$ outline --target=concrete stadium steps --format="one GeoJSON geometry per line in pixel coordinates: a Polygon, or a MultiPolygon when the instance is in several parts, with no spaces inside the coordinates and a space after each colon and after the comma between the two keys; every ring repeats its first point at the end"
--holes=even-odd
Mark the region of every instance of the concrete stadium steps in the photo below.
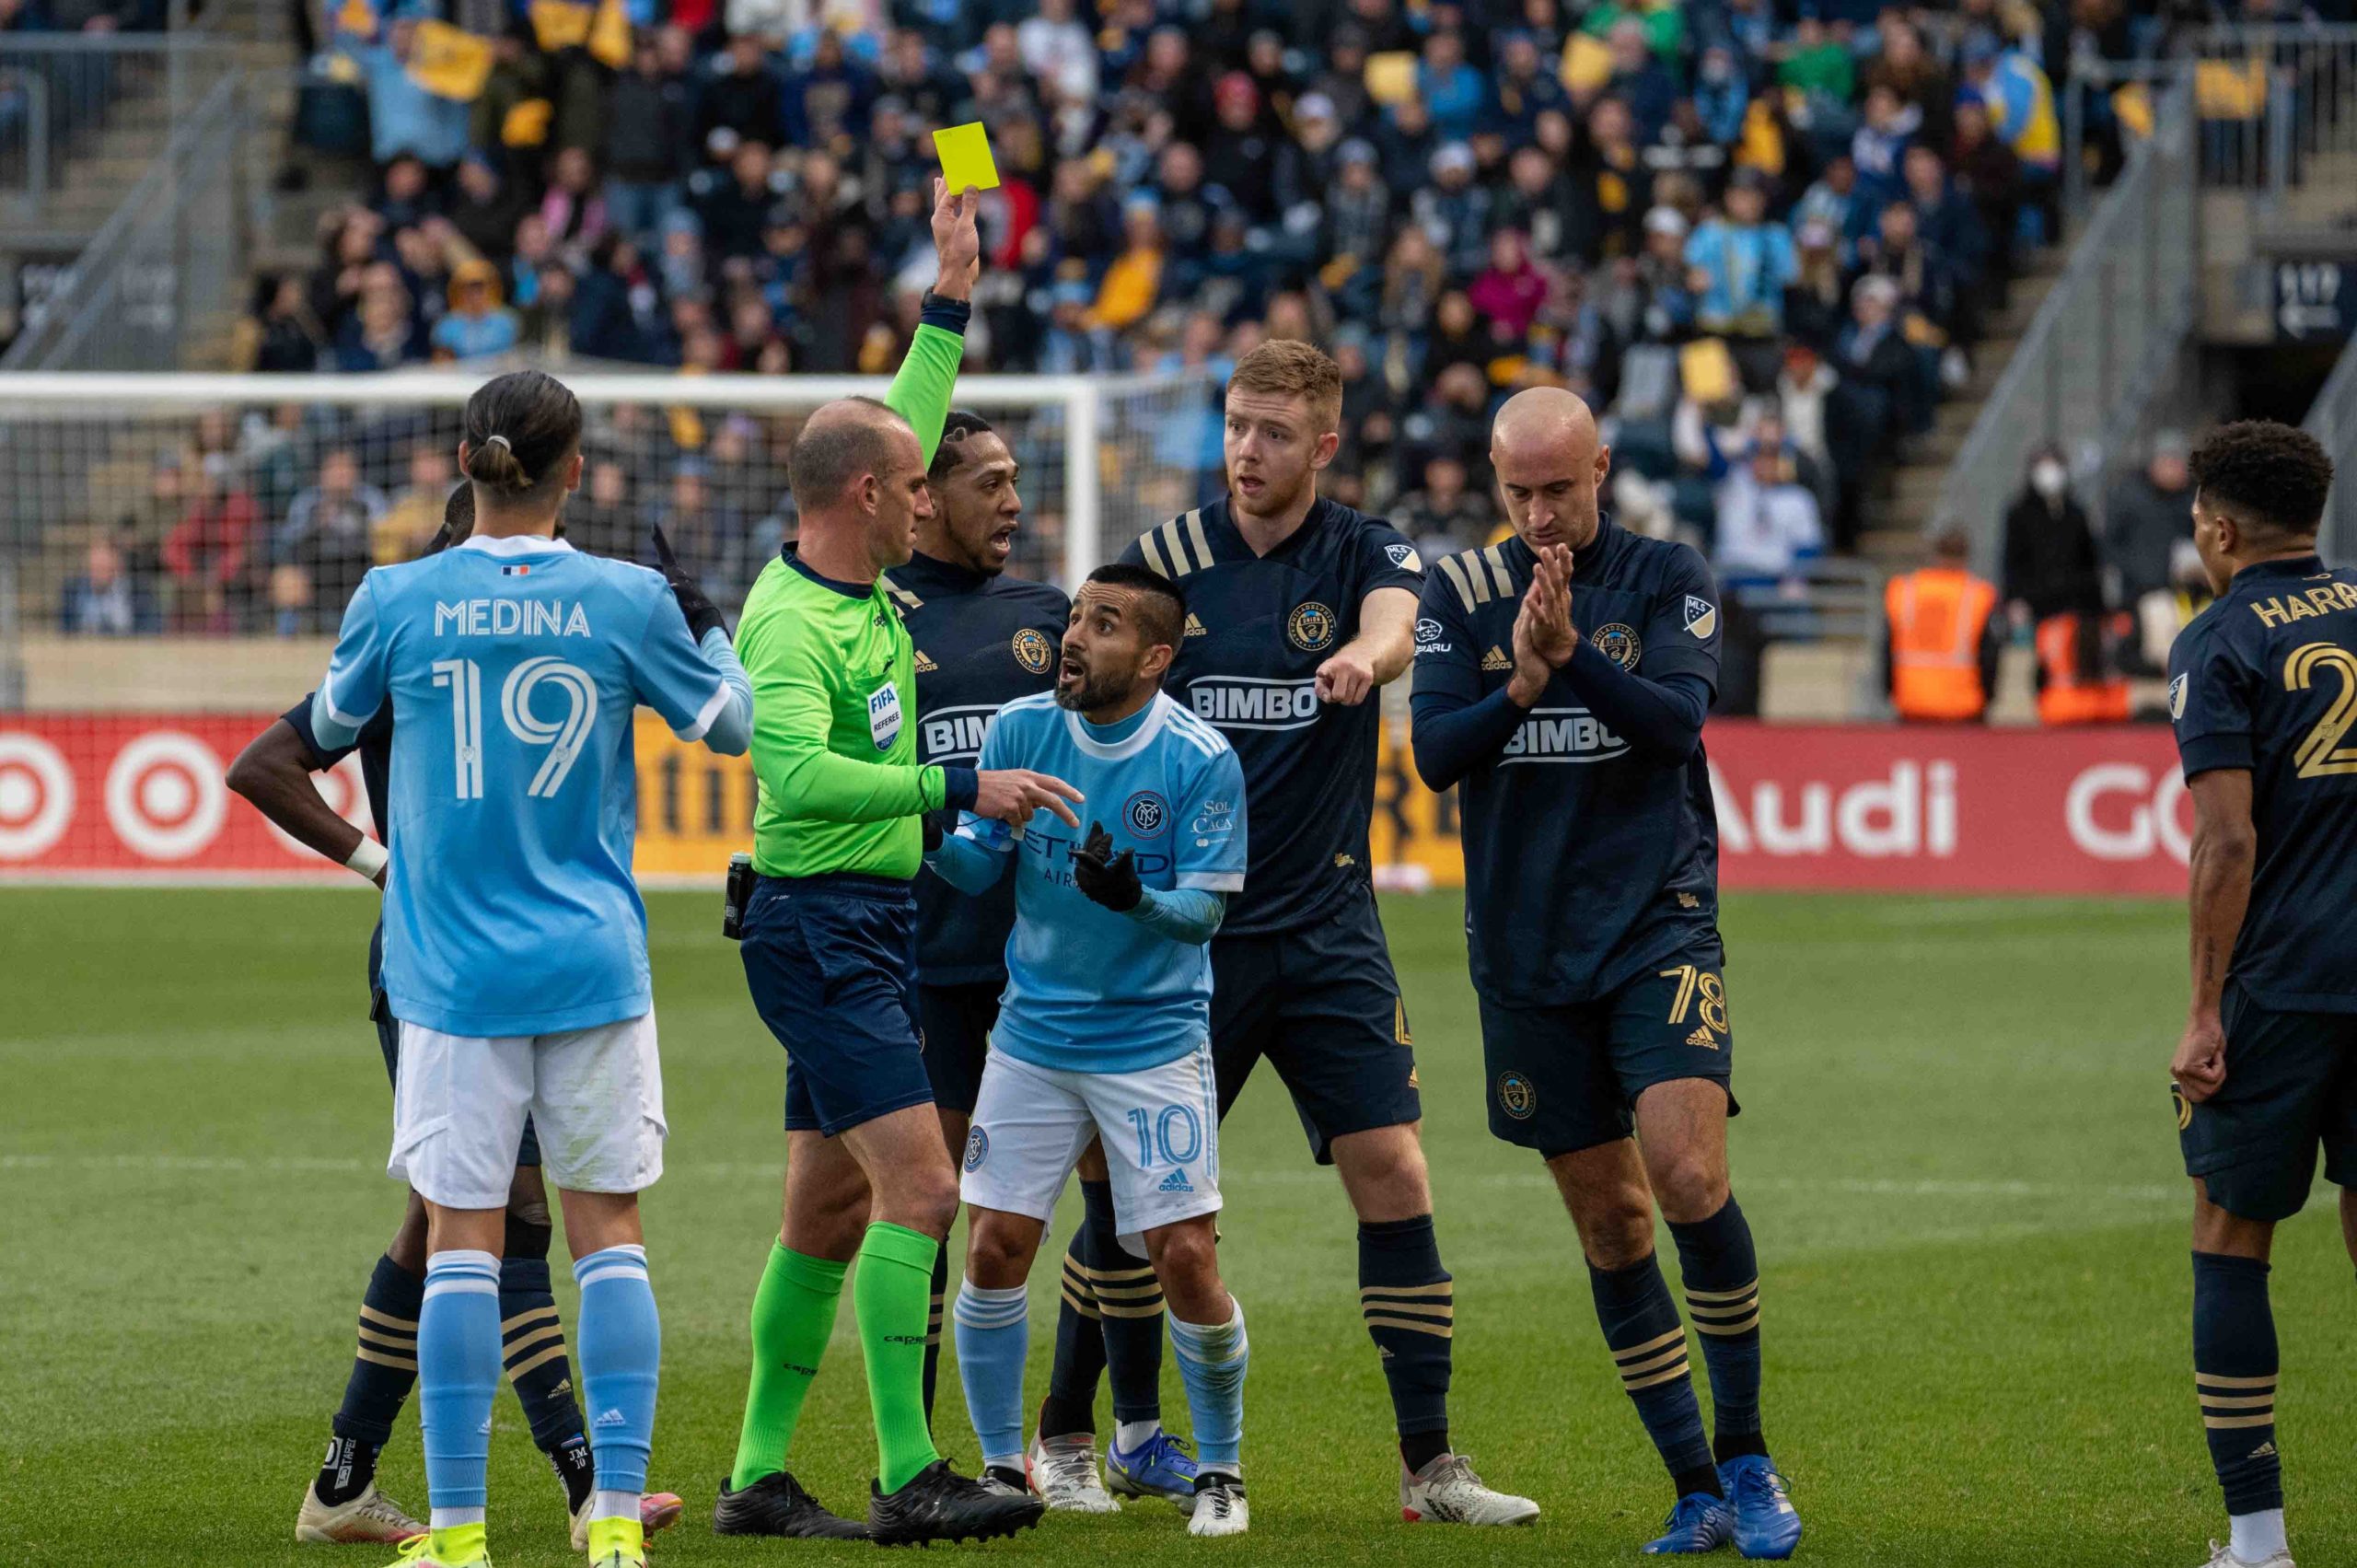
{"type": "MultiPolygon", "coordinates": [[[[2046,248],[2028,258],[2011,290],[2005,308],[1986,319],[1981,342],[1970,351],[1971,376],[1962,388],[1947,395],[1937,408],[1932,429],[1901,444],[1898,461],[1871,481],[1865,502],[1865,523],[1859,540],[1859,553],[1888,571],[1906,570],[1921,563],[1925,553],[1924,531],[1936,510],[1940,493],[1985,402],[1996,388],[2036,313],[2061,276],[2071,249],[2067,244],[2046,248]]],[[[1991,481],[2010,492],[2020,476],[2009,475],[1991,481]]]]}

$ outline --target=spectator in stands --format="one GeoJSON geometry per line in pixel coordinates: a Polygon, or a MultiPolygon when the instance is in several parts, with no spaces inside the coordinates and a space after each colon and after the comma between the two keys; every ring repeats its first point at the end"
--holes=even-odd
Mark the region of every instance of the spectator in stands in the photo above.
{"type": "Polygon", "coordinates": [[[389,262],[376,262],[365,269],[357,308],[345,318],[335,344],[335,368],[347,373],[397,368],[427,358],[428,347],[418,323],[409,293],[395,267],[389,262]]]}
{"type": "Polygon", "coordinates": [[[1954,139],[1949,160],[1957,186],[1973,206],[1987,250],[1998,304],[2015,270],[2016,216],[2024,193],[2018,158],[1992,132],[1985,105],[1971,98],[1958,101],[1954,113],[1954,139]]]}
{"type": "Polygon", "coordinates": [[[455,463],[444,441],[425,439],[412,446],[408,463],[409,483],[376,519],[370,536],[370,555],[375,565],[394,564],[418,557],[441,525],[447,499],[456,483],[455,463]]]}
{"type": "MultiPolygon", "coordinates": [[[[751,523],[740,496],[714,494],[709,464],[698,458],[683,459],[673,471],[666,503],[654,520],[662,528],[679,561],[718,602],[732,603],[739,599],[750,581],[744,557],[751,523]]],[[[655,563],[650,534],[640,547],[638,558],[645,564],[655,563]]]]}
{"type": "Polygon", "coordinates": [[[2181,432],[2168,429],[2154,438],[2145,468],[2124,480],[2114,490],[2106,507],[2102,555],[2117,587],[2117,603],[2135,608],[2146,595],[2167,593],[2173,587],[2177,548],[2190,538],[2190,484],[2187,439],[2181,432]]]}
{"type": "MultiPolygon", "coordinates": [[[[469,106],[432,92],[411,74],[418,22],[403,16],[370,34],[347,38],[346,47],[361,69],[368,99],[372,157],[381,168],[404,154],[412,155],[428,168],[439,171],[453,168],[467,149],[469,131],[469,106]]],[[[338,14],[339,19],[354,13],[348,7],[338,14]]]]}
{"type": "Polygon", "coordinates": [[[552,241],[562,248],[577,250],[591,247],[607,230],[610,222],[590,153],[580,147],[560,148],[552,162],[547,192],[540,205],[540,214],[552,241]]]}
{"type": "Polygon", "coordinates": [[[1949,528],[1933,539],[1932,563],[1889,579],[1885,591],[1885,638],[1880,651],[1883,684],[1897,717],[1906,723],[1969,723],[1984,721],[1995,688],[2003,641],[1995,588],[1968,571],[1969,540],[1961,529],[1949,528]]]}
{"type": "Polygon", "coordinates": [[[308,591],[281,598],[278,579],[273,582],[273,603],[280,612],[276,630],[283,635],[333,631],[362,576],[375,561],[376,526],[389,505],[381,490],[362,481],[357,454],[349,447],[335,447],[323,453],[316,483],[296,495],[286,517],[274,530],[271,543],[272,564],[281,574],[290,568],[299,575],[308,591]]]}
{"type": "MultiPolygon", "coordinates": [[[[1919,106],[1906,102],[1893,87],[1886,83],[1870,86],[1865,92],[1864,120],[1851,140],[1851,161],[1855,170],[1855,199],[1865,214],[1875,215],[1902,195],[1904,154],[1922,133],[1923,115],[1919,106]]],[[[1850,226],[1852,234],[1871,225],[1871,218],[1863,223],[1854,207],[1850,226]]]]}
{"type": "Polygon", "coordinates": [[[1431,114],[1435,131],[1446,140],[1468,140],[1474,134],[1489,95],[1481,74],[1467,63],[1464,39],[1453,29],[1439,29],[1425,39],[1416,74],[1415,89],[1431,114]]]}
{"type": "Polygon", "coordinates": [[[1796,455],[1784,445],[1782,426],[1772,420],[1760,420],[1747,459],[1731,467],[1716,487],[1713,563],[1723,587],[1781,586],[1791,581],[1802,564],[1823,552],[1825,538],[1817,495],[1797,478],[1796,455]]]}
{"type": "Polygon", "coordinates": [[[722,71],[703,86],[697,106],[694,139],[707,153],[725,158],[739,142],[757,142],[767,147],[782,145],[784,134],[782,94],[760,37],[736,30],[725,53],[722,71]],[[727,140],[715,144],[715,132],[728,132],[727,140]]]}
{"type": "Polygon", "coordinates": [[[489,154],[477,148],[459,164],[456,192],[447,215],[454,229],[468,245],[495,265],[505,265],[514,253],[517,226],[529,205],[523,192],[502,175],[489,154]]]}
{"type": "Polygon", "coordinates": [[[218,454],[183,464],[176,456],[158,468],[173,476],[175,492],[184,499],[185,507],[163,541],[160,557],[173,586],[170,618],[174,631],[220,635],[242,630],[252,601],[257,520],[251,496],[237,484],[232,459],[218,454]]]}
{"type": "Polygon", "coordinates": [[[1392,514],[1396,524],[1428,560],[1486,543],[1496,519],[1492,508],[1470,491],[1466,465],[1456,455],[1441,454],[1429,458],[1422,468],[1423,487],[1397,500],[1392,514]]]}
{"type": "Polygon", "coordinates": [[[1491,238],[1488,266],[1467,289],[1467,301],[1489,323],[1500,346],[1523,342],[1547,303],[1549,289],[1548,278],[1530,260],[1526,237],[1518,231],[1502,228],[1491,238]]]}
{"type": "MultiPolygon", "coordinates": [[[[2041,205],[2051,199],[2061,169],[2061,134],[2051,86],[2043,69],[2025,51],[2005,48],[1985,38],[1968,39],[1962,54],[1967,94],[1985,110],[1991,132],[2014,155],[2030,195],[2041,205]]],[[[2048,212],[2041,220],[2038,204],[2021,209],[2034,230],[2050,229],[2053,215],[2048,212]]]]}
{"type": "Polygon", "coordinates": [[[1798,263],[1790,232],[1782,224],[1765,221],[1769,192],[1768,178],[1756,168],[1737,170],[1724,196],[1724,214],[1707,219],[1689,236],[1683,257],[1698,273],[1696,322],[1702,331],[1725,336],[1771,341],[1782,332],[1784,290],[1798,277],[1798,263]]]}
{"type": "Polygon", "coordinates": [[[1416,192],[1411,202],[1412,215],[1439,250],[1451,279],[1469,282],[1484,265],[1493,198],[1490,188],[1477,182],[1478,159],[1470,147],[1461,143],[1446,143],[1430,156],[1430,183],[1416,192]]]}
{"type": "Polygon", "coordinates": [[[1840,382],[1836,393],[1839,418],[1845,430],[1848,452],[1860,459],[1881,454],[1892,441],[1928,424],[1929,411],[1922,403],[1923,377],[1917,358],[1905,339],[1898,317],[1901,296],[1899,285],[1886,275],[1862,275],[1851,288],[1852,319],[1839,336],[1832,362],[1840,382]]]}
{"type": "Polygon", "coordinates": [[[679,203],[693,132],[693,103],[688,82],[667,66],[655,39],[642,34],[634,43],[632,69],[617,77],[605,103],[601,157],[608,173],[604,194],[609,219],[629,237],[644,240],[656,233],[679,203]]]}
{"type": "Polygon", "coordinates": [[[453,272],[448,295],[449,308],[433,329],[430,342],[436,361],[463,361],[495,356],[511,352],[519,342],[519,324],[516,314],[505,307],[498,289],[498,269],[489,261],[475,260],[463,262],[453,272]]]}
{"type": "MultiPolygon", "coordinates": [[[[1625,106],[1632,119],[1638,140],[1648,144],[1659,140],[1679,96],[1677,84],[1649,44],[1645,23],[1631,17],[1611,23],[1608,41],[1612,67],[1606,89],[1625,106]]],[[[1591,9],[1590,16],[1611,7],[1611,0],[1591,9]]]]}
{"type": "Polygon", "coordinates": [[[123,636],[154,634],[163,627],[149,590],[133,574],[130,556],[131,541],[120,528],[115,535],[94,538],[86,551],[82,571],[65,581],[60,597],[59,630],[68,635],[123,636]]]}
{"type": "Polygon", "coordinates": [[[329,347],[328,333],[311,312],[303,281],[292,275],[261,280],[257,290],[261,302],[256,317],[251,368],[267,373],[306,373],[315,370],[329,347]]]}
{"type": "Polygon", "coordinates": [[[2032,454],[2022,490],[2003,516],[2003,592],[2014,626],[2022,630],[2060,615],[2077,615],[2091,620],[2101,616],[2105,604],[2098,557],[2087,514],[2073,495],[2066,460],[2061,448],[2049,445],[2032,454]]]}

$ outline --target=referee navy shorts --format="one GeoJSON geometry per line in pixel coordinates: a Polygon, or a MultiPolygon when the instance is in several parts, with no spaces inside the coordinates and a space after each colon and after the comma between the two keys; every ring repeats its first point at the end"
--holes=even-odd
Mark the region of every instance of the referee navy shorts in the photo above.
{"type": "Polygon", "coordinates": [[[1318,1164],[1330,1164],[1332,1140],[1350,1133],[1417,1121],[1422,1114],[1408,1020],[1371,891],[1362,891],[1314,924],[1283,932],[1214,937],[1210,947],[1213,974],[1210,1029],[1220,1115],[1224,1118],[1260,1059],[1267,1059],[1289,1090],[1318,1164]]]}
{"type": "Polygon", "coordinates": [[[2203,1180],[2211,1202],[2240,1218],[2270,1223],[2287,1219],[2302,1210],[2314,1182],[2321,1145],[2326,1180],[2344,1188],[2357,1185],[2357,1014],[2276,1010],[2256,1001],[2237,981],[2230,980],[2222,997],[2221,1019],[2226,1040],[2226,1080],[2215,1096],[2197,1105],[2187,1101],[2172,1084],[2186,1172],[2203,1180]]]}
{"type": "Polygon", "coordinates": [[[831,1136],[911,1106],[935,1102],[923,1054],[916,1009],[916,901],[908,881],[842,873],[798,878],[760,877],[743,916],[742,957],[755,1008],[787,1052],[784,1125],[789,1131],[814,1131],[831,1136]]]}
{"type": "Polygon", "coordinates": [[[1631,1136],[1634,1103],[1643,1091],[1660,1083],[1689,1078],[1709,1079],[1727,1092],[1730,1116],[1740,1113],[1730,1088],[1733,1042],[1723,977],[1724,947],[1715,937],[1690,945],[1652,964],[1608,996],[1570,1005],[1513,1006],[1479,998],[1491,1127],[1493,1136],[1550,1157],[1631,1136]]]}

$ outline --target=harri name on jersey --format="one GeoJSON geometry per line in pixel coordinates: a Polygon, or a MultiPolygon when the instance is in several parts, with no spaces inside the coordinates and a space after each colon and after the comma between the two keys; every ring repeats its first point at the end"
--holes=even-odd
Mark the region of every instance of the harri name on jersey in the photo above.
{"type": "Polygon", "coordinates": [[[455,602],[436,602],[435,609],[435,635],[474,636],[594,636],[584,606],[577,602],[568,606],[562,600],[539,601],[506,598],[475,598],[455,602]]]}

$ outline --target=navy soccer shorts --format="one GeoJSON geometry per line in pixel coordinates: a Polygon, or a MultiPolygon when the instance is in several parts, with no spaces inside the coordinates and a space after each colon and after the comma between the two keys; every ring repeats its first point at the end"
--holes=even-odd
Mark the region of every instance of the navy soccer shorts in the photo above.
{"type": "Polygon", "coordinates": [[[1709,1079],[1728,1091],[1729,1115],[1739,1113],[1731,1090],[1732,1036],[1723,977],[1724,948],[1714,940],[1690,946],[1652,965],[1608,997],[1570,1005],[1508,1006],[1484,997],[1480,1000],[1490,1125],[1495,1137],[1550,1157],[1631,1136],[1637,1097],[1656,1084],[1688,1078],[1709,1079]]]}
{"type": "Polygon", "coordinates": [[[1214,937],[1211,947],[1213,978],[1210,1027],[1220,1115],[1225,1116],[1260,1059],[1269,1060],[1290,1092],[1318,1164],[1330,1164],[1332,1140],[1349,1133],[1418,1121],[1422,1112],[1409,1023],[1371,891],[1359,894],[1317,923],[1282,933],[1214,937]]]}
{"type": "Polygon", "coordinates": [[[788,1054],[784,1123],[787,1131],[817,1131],[830,1137],[912,1105],[931,1105],[935,1099],[920,1041],[916,997],[915,899],[906,881],[851,874],[833,874],[802,878],[759,877],[743,918],[742,958],[756,1010],[788,1054]]]}
{"type": "Polygon", "coordinates": [[[917,998],[923,1061],[937,1108],[971,1116],[977,1101],[989,1036],[997,1017],[1004,981],[995,981],[960,984],[918,986],[917,998]]]}
{"type": "Polygon", "coordinates": [[[2186,1172],[2204,1180],[2211,1202],[2241,1218],[2272,1223],[2292,1217],[2303,1208],[2314,1181],[2319,1145],[2323,1149],[2326,1180],[2341,1187],[2357,1186],[2357,1014],[2275,1010],[2262,1005],[2231,979],[2222,998],[2221,1017],[2226,1039],[2226,1079],[2216,1095],[2196,1106],[2172,1086],[2186,1172]]]}

